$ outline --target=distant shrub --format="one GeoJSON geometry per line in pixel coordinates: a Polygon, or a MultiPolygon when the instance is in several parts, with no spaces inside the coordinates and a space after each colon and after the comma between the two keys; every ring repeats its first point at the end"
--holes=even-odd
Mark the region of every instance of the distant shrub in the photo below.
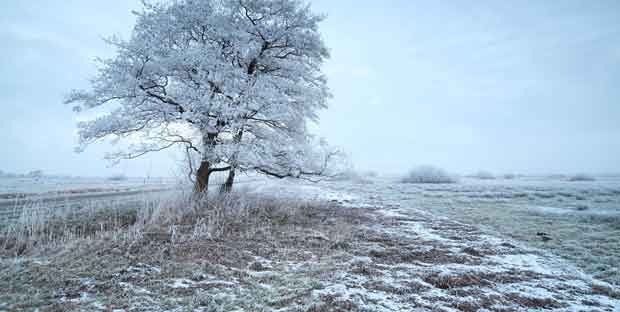
{"type": "Polygon", "coordinates": [[[575,174],[577,175],[570,176],[568,179],[568,181],[574,182],[585,181],[595,181],[595,178],[589,175],[585,174],[575,174]]]}
{"type": "Polygon", "coordinates": [[[374,182],[369,178],[373,177],[366,172],[361,173],[355,170],[350,169],[340,173],[332,178],[333,180],[338,181],[348,181],[359,184],[370,184],[374,182]]]}
{"type": "Polygon", "coordinates": [[[507,180],[511,180],[516,178],[516,175],[514,174],[505,174],[501,176],[503,177],[502,178],[507,180]]]}
{"type": "Polygon", "coordinates": [[[410,171],[401,181],[404,183],[456,183],[457,179],[453,176],[448,173],[443,169],[431,166],[419,166],[410,171]]]}
{"type": "Polygon", "coordinates": [[[491,180],[496,178],[491,172],[485,171],[479,171],[476,173],[468,176],[468,177],[477,179],[486,180],[491,180]]]}
{"type": "Polygon", "coordinates": [[[32,170],[34,171],[30,171],[27,175],[27,177],[38,178],[45,176],[42,170],[32,170]]]}
{"type": "Polygon", "coordinates": [[[558,180],[566,179],[567,177],[566,175],[562,174],[550,174],[545,177],[548,179],[553,179],[557,180],[560,179],[558,180]]]}
{"type": "Polygon", "coordinates": [[[118,175],[113,175],[107,178],[107,180],[112,181],[124,181],[128,180],[128,177],[123,174],[116,174],[118,175]]]}
{"type": "Polygon", "coordinates": [[[358,173],[356,171],[352,170],[348,170],[341,172],[334,176],[333,179],[333,180],[337,180],[339,181],[356,179],[360,177],[358,173]]]}
{"type": "Polygon", "coordinates": [[[378,177],[378,173],[376,171],[370,170],[369,171],[365,171],[364,174],[365,176],[373,178],[378,177]]]}
{"type": "Polygon", "coordinates": [[[17,176],[16,174],[9,172],[7,172],[0,170],[0,177],[5,178],[13,178],[17,176]]]}

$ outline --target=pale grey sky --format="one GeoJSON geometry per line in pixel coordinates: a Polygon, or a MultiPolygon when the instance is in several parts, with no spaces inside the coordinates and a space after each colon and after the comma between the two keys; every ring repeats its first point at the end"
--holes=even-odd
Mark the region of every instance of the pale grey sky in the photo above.
{"type": "MultiPolygon", "coordinates": [[[[620,172],[620,1],[436,1],[389,1],[317,0],[312,2],[314,9],[329,15],[321,28],[333,57],[325,67],[335,97],[315,131],[350,152],[358,169],[400,172],[418,164],[434,164],[452,171],[464,173],[484,169],[496,172],[546,173],[551,172],[620,172]]],[[[39,168],[49,172],[82,175],[106,175],[117,172],[133,175],[170,175],[178,170],[171,152],[165,152],[137,161],[124,162],[115,168],[108,168],[102,156],[109,146],[93,146],[83,154],[74,154],[76,114],[62,103],[63,95],[71,88],[84,87],[95,69],[92,59],[96,56],[109,56],[113,51],[101,41],[101,37],[116,34],[127,37],[135,20],[129,11],[139,8],[138,1],[116,0],[96,1],[4,0],[0,5],[0,170],[22,172],[39,168]]]]}

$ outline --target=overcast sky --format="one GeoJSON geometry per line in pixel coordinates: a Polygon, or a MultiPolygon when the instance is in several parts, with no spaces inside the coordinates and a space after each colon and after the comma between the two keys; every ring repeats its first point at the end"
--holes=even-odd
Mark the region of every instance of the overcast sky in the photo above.
{"type": "MultiPolygon", "coordinates": [[[[315,131],[350,152],[358,169],[399,172],[418,164],[433,164],[455,172],[466,173],[483,169],[498,172],[548,173],[553,172],[620,172],[620,1],[436,1],[351,1],[315,0],[312,8],[329,16],[321,28],[333,56],[325,68],[334,97],[315,131]]],[[[18,172],[40,169],[53,173],[84,175],[107,175],[120,172],[135,176],[176,174],[178,160],[171,151],[110,167],[102,158],[109,145],[97,145],[80,154],[74,154],[76,115],[61,101],[69,89],[85,87],[95,70],[92,58],[110,56],[113,52],[100,38],[115,34],[128,37],[134,20],[131,10],[139,8],[139,1],[117,0],[94,1],[72,0],[2,0],[0,8],[0,170],[18,172]]]]}

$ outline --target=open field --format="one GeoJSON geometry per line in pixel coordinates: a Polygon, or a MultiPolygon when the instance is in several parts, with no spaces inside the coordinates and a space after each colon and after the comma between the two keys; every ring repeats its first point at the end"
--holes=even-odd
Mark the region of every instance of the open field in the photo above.
{"type": "Polygon", "coordinates": [[[20,177],[0,177],[0,227],[5,224],[20,217],[24,213],[36,214],[38,210],[48,210],[52,211],[65,210],[75,210],[87,206],[122,205],[128,207],[134,205],[145,197],[160,196],[159,193],[167,193],[179,186],[171,179],[139,179],[135,178],[119,181],[114,181],[103,178],[85,178],[53,177],[30,178],[20,177]]]}
{"type": "Polygon", "coordinates": [[[112,191],[118,191],[138,189],[149,187],[168,186],[175,183],[175,180],[170,178],[129,178],[117,180],[110,178],[82,177],[56,177],[52,176],[34,177],[4,177],[0,176],[0,199],[11,199],[17,197],[22,197],[34,194],[64,194],[89,192],[112,191]]]}
{"type": "MultiPolygon", "coordinates": [[[[64,215],[63,228],[44,226],[34,233],[38,240],[63,231],[70,239],[27,244],[19,248],[5,244],[0,272],[0,288],[6,290],[0,297],[0,310],[87,311],[293,311],[537,311],[615,311],[620,304],[620,292],[615,282],[616,275],[603,274],[577,253],[573,261],[565,249],[575,223],[586,220],[592,229],[606,234],[592,236],[590,244],[614,244],[603,238],[614,233],[610,225],[596,218],[583,219],[585,214],[614,216],[615,185],[611,182],[600,184],[572,184],[525,181],[464,182],[451,185],[411,185],[395,183],[392,179],[374,179],[366,181],[346,181],[302,184],[283,181],[264,180],[244,187],[240,195],[214,199],[208,208],[190,204],[181,197],[139,202],[133,209],[117,208],[91,207],[79,213],[64,215]],[[559,196],[560,189],[571,197],[589,194],[586,198],[560,201],[554,207],[570,210],[560,215],[532,207],[553,207],[549,201],[559,196]],[[544,231],[552,240],[545,240],[531,230],[544,223],[541,219],[553,221],[537,232],[544,231]],[[610,199],[600,209],[593,205],[602,198],[610,199]],[[591,205],[585,210],[573,205],[576,201],[591,205]],[[582,270],[599,275],[595,279],[582,270]]],[[[617,252],[603,248],[609,258],[600,263],[611,267],[617,252]]],[[[588,248],[583,241],[575,240],[573,248],[588,248]]]]}
{"type": "Polygon", "coordinates": [[[521,178],[508,180],[486,180],[466,179],[456,184],[409,184],[395,183],[395,179],[376,179],[367,184],[348,184],[332,185],[333,189],[339,189],[353,196],[350,200],[371,205],[393,205],[405,208],[414,208],[453,220],[475,225],[490,233],[523,242],[528,246],[547,250],[563,257],[592,275],[620,286],[620,191],[620,178],[600,178],[596,181],[574,182],[542,178],[521,178]]]}
{"type": "Polygon", "coordinates": [[[0,312],[547,312],[620,312],[620,1],[406,1],[218,0],[0,1],[0,108],[0,293],[0,312]]]}
{"type": "MultiPolygon", "coordinates": [[[[25,212],[36,213],[36,210],[47,210],[54,211],[75,210],[83,207],[98,206],[108,206],[130,208],[143,202],[156,200],[186,191],[189,187],[175,178],[130,178],[118,181],[105,178],[53,177],[29,178],[25,177],[0,177],[0,227],[11,220],[15,220],[25,212]]],[[[221,175],[213,175],[211,187],[216,188],[224,181],[225,177],[221,175]]],[[[243,185],[253,182],[256,178],[240,177],[238,184],[243,185]]]]}

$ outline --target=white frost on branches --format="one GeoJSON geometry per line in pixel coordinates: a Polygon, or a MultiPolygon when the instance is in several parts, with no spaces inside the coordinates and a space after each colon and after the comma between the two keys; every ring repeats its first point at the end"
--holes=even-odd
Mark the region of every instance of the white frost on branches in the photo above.
{"type": "Polygon", "coordinates": [[[317,120],[318,111],[325,108],[330,94],[320,67],[330,55],[317,28],[323,17],[312,13],[309,6],[298,0],[184,0],[166,4],[144,2],[143,12],[135,12],[137,20],[130,40],[111,38],[106,41],[117,48],[117,54],[109,59],[99,59],[99,71],[88,90],[73,90],[65,101],[75,104],[75,111],[109,106],[108,113],[97,118],[79,123],[79,145],[82,149],[91,143],[105,138],[122,139],[131,137],[133,143],[126,149],[110,155],[113,159],[126,159],[180,145],[214,167],[253,170],[277,177],[324,174],[330,159],[339,154],[307,133],[307,122],[317,120]]]}

